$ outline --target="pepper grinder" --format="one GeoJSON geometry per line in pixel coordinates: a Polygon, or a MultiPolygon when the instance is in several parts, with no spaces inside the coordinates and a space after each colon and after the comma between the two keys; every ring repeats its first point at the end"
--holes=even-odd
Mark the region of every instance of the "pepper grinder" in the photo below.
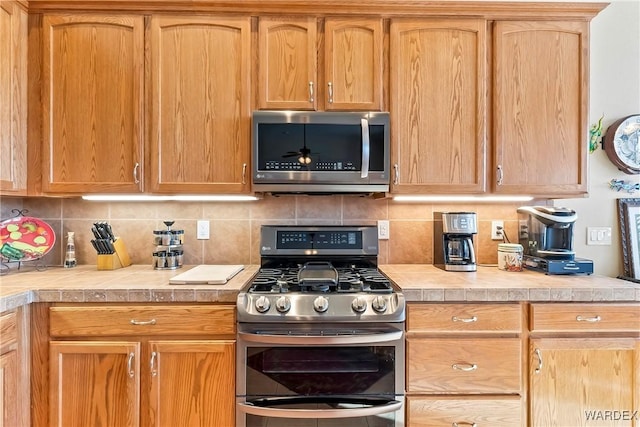
{"type": "Polygon", "coordinates": [[[68,232],[67,237],[67,241],[65,255],[64,268],[71,268],[76,266],[75,248],[74,239],[74,232],[68,232]]]}

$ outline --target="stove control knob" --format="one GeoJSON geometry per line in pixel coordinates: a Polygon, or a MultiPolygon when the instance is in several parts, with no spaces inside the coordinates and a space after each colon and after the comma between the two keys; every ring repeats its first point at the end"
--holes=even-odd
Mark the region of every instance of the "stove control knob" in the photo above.
{"type": "Polygon", "coordinates": [[[361,297],[356,297],[352,302],[351,306],[354,311],[358,313],[362,313],[366,311],[367,305],[365,298],[361,297]]]}
{"type": "Polygon", "coordinates": [[[329,306],[329,302],[326,297],[321,296],[319,296],[314,300],[313,305],[316,312],[322,313],[327,311],[329,306]]]}
{"type": "Polygon", "coordinates": [[[264,313],[268,311],[270,307],[270,302],[268,298],[264,296],[260,296],[256,301],[255,304],[256,310],[261,313],[264,313]]]}
{"type": "Polygon", "coordinates": [[[276,307],[277,311],[281,313],[285,313],[289,311],[291,308],[291,303],[289,298],[284,296],[282,296],[276,300],[276,307]]]}
{"type": "Polygon", "coordinates": [[[376,296],[373,300],[372,303],[372,307],[376,312],[381,313],[387,310],[387,303],[384,297],[380,296],[376,296]]]}

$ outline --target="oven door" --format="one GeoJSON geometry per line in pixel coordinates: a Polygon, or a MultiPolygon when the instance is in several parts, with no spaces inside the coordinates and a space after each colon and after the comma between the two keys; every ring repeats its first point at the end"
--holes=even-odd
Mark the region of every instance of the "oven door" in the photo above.
{"type": "Polygon", "coordinates": [[[237,426],[288,426],[359,426],[404,427],[404,352],[403,325],[365,326],[357,325],[250,325],[240,324],[238,333],[237,398],[237,426]]]}

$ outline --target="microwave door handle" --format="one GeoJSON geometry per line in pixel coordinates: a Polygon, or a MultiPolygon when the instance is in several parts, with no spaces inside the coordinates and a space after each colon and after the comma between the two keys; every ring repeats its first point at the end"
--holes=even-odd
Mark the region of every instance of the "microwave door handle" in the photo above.
{"type": "Polygon", "coordinates": [[[362,157],[361,174],[361,178],[367,178],[369,173],[370,149],[369,126],[368,120],[365,118],[361,118],[362,136],[362,157]]]}

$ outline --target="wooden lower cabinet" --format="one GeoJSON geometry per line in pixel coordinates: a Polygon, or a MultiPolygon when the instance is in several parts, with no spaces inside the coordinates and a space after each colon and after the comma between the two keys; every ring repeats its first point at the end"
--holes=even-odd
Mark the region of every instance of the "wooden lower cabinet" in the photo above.
{"type": "Polygon", "coordinates": [[[451,398],[443,397],[411,397],[407,399],[408,412],[407,427],[447,427],[456,426],[463,427],[478,426],[505,427],[522,426],[521,410],[522,404],[519,396],[514,397],[469,397],[461,398],[455,397],[451,398]]]}
{"type": "Polygon", "coordinates": [[[640,427],[640,304],[532,304],[531,315],[531,328],[532,332],[529,351],[529,406],[531,427],[598,426],[640,427]]]}
{"type": "Polygon", "coordinates": [[[407,427],[526,426],[526,409],[524,393],[523,356],[526,352],[523,346],[523,306],[517,303],[501,304],[464,304],[410,303],[408,307],[406,356],[407,376],[407,427]]]}
{"type": "Polygon", "coordinates": [[[47,425],[53,427],[78,427],[95,426],[122,427],[198,426],[235,427],[235,306],[209,305],[152,306],[94,305],[83,304],[75,306],[56,306],[49,309],[50,332],[49,351],[48,399],[49,411],[47,425]],[[202,322],[202,317],[208,312],[213,322],[202,322]],[[209,332],[197,331],[198,327],[209,332]],[[107,315],[111,308],[113,316],[107,315]],[[97,315],[90,315],[92,309],[97,315]],[[124,316],[128,309],[130,316],[124,316]],[[96,324],[96,318],[103,319],[96,324]]]}
{"type": "Polygon", "coordinates": [[[30,400],[28,386],[28,366],[26,353],[28,347],[23,339],[23,332],[26,326],[24,314],[22,309],[0,314],[0,427],[29,426],[29,406],[30,400]]]}

